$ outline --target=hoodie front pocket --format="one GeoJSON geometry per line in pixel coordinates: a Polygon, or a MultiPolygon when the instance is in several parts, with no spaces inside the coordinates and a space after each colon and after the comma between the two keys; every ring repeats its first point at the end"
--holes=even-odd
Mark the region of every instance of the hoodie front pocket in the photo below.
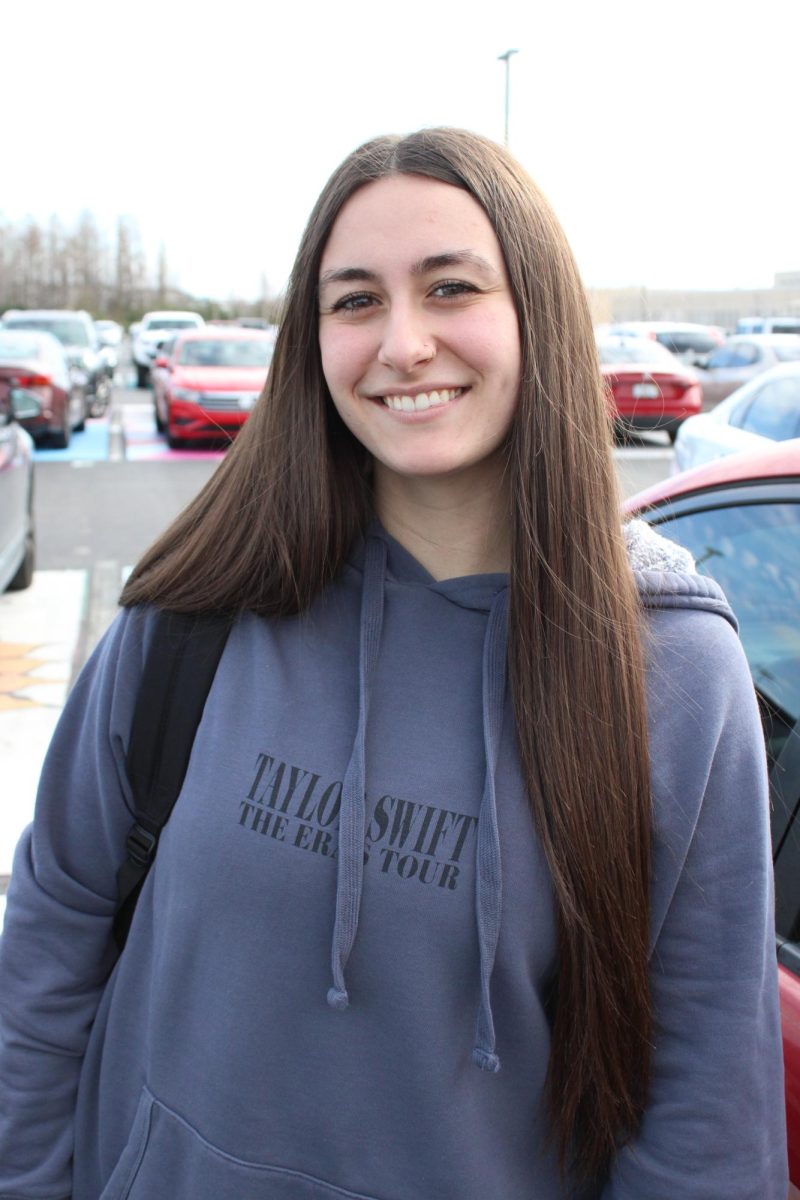
{"type": "Polygon", "coordinates": [[[139,1107],[129,1143],[100,1200],[382,1200],[375,1195],[349,1190],[303,1172],[273,1164],[249,1162],[232,1156],[209,1143],[187,1122],[146,1092],[139,1107]]]}
{"type": "Polygon", "coordinates": [[[132,1185],[136,1177],[146,1151],[150,1132],[152,1111],[154,1102],[152,1096],[144,1089],[141,1095],[128,1141],[122,1154],[119,1159],[113,1172],[101,1194],[100,1200],[127,1200],[132,1185]]]}

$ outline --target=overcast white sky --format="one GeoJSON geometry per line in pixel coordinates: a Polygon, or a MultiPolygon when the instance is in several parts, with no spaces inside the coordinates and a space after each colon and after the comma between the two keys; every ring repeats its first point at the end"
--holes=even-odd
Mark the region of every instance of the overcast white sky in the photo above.
{"type": "Polygon", "coordinates": [[[765,0],[739,7],[726,0],[524,0],[404,0],[398,3],[228,0],[206,8],[197,3],[21,2],[5,11],[0,91],[2,106],[0,214],[8,218],[60,216],[67,224],[85,207],[111,232],[118,213],[135,217],[153,264],[160,241],[165,243],[171,281],[199,295],[256,297],[263,271],[273,294],[283,289],[306,216],[327,175],[350,150],[372,135],[440,124],[469,127],[502,141],[505,68],[496,55],[518,47],[511,65],[511,148],[546,191],[565,227],[588,285],[754,287],[771,285],[775,270],[800,270],[800,101],[800,0],[765,0]]]}

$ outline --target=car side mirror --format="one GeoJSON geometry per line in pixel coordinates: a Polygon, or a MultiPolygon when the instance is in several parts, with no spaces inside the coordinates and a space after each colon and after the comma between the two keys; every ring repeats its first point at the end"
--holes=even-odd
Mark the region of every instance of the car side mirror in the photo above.
{"type": "Polygon", "coordinates": [[[156,367],[169,369],[170,367],[169,360],[164,356],[159,356],[155,359],[154,364],[156,367]]]}

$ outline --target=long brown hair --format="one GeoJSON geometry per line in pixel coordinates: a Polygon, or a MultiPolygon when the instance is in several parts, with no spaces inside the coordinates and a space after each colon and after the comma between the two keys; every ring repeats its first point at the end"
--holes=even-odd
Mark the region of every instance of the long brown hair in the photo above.
{"type": "Polygon", "coordinates": [[[274,617],[304,609],[337,574],[371,514],[367,455],[338,417],[326,388],[319,353],[317,284],[322,253],[340,208],[359,187],[395,172],[429,177],[467,190],[487,213],[503,250],[519,318],[523,365],[518,405],[509,441],[512,550],[510,585],[509,667],[522,760],[535,820],[550,866],[558,908],[559,950],[547,1095],[551,1126],[562,1167],[581,1177],[601,1177],[640,1124],[648,1092],[652,1014],[648,975],[650,850],[650,809],[641,614],[622,539],[607,416],[586,299],[568,243],[544,196],[508,152],[478,135],[459,130],[434,129],[369,142],[350,155],[327,183],[311,215],[296,259],[267,387],[246,426],[210,482],[139,562],[123,590],[123,605],[148,603],[182,612],[245,609],[274,617]]]}

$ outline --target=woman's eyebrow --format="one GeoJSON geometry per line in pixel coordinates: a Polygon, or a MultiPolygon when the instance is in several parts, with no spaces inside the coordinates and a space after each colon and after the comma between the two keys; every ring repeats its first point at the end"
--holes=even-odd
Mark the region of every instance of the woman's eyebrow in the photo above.
{"type": "Polygon", "coordinates": [[[366,268],[354,266],[329,270],[320,275],[319,288],[331,283],[360,282],[379,282],[379,274],[366,268]]]}
{"type": "Polygon", "coordinates": [[[450,251],[426,257],[412,266],[412,273],[416,275],[424,275],[442,269],[463,266],[471,266],[496,279],[498,274],[495,268],[482,256],[471,250],[466,249],[457,251],[450,251]]]}
{"type": "MultiPolygon", "coordinates": [[[[472,250],[446,251],[445,252],[425,257],[412,265],[411,273],[416,276],[423,276],[442,269],[470,266],[495,280],[498,276],[498,272],[487,260],[472,250]]],[[[381,282],[379,273],[365,267],[354,266],[332,269],[320,275],[319,285],[320,289],[332,283],[373,282],[381,282]]]]}

